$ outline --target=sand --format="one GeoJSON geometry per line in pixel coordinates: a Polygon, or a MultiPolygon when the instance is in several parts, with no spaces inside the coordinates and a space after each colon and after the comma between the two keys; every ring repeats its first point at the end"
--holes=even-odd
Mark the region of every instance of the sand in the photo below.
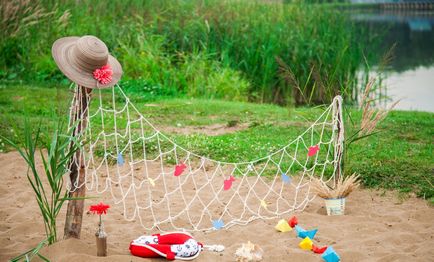
{"type": "MultiPolygon", "coordinates": [[[[322,200],[317,198],[302,212],[296,214],[303,228],[320,228],[313,242],[319,245],[332,245],[344,261],[431,261],[434,257],[434,209],[424,200],[411,197],[404,200],[398,199],[395,193],[362,189],[353,193],[347,200],[346,215],[331,217],[327,216],[322,200]]],[[[0,154],[0,176],[2,180],[0,187],[0,261],[5,261],[37,245],[44,237],[42,218],[30,187],[25,176],[26,166],[16,151],[5,154],[0,154]]],[[[221,253],[206,251],[195,261],[234,261],[235,250],[244,242],[250,241],[259,245],[264,251],[264,261],[321,261],[320,256],[311,252],[301,250],[298,246],[300,239],[296,238],[295,232],[280,233],[273,230],[278,219],[262,221],[257,220],[245,226],[235,226],[225,230],[204,233],[200,232],[194,233],[196,239],[206,244],[222,244],[227,248],[221,253]]],[[[104,217],[108,239],[108,257],[102,258],[95,257],[96,251],[94,233],[96,229],[97,217],[89,214],[84,215],[81,239],[62,240],[51,246],[43,249],[42,253],[53,261],[151,261],[129,255],[128,246],[131,240],[141,235],[144,230],[137,221],[128,222],[120,215],[121,207],[113,206],[108,215],[104,217]]],[[[63,235],[64,209],[58,217],[59,238],[63,235]]],[[[101,199],[106,202],[110,201],[109,195],[104,194],[101,199]]]]}

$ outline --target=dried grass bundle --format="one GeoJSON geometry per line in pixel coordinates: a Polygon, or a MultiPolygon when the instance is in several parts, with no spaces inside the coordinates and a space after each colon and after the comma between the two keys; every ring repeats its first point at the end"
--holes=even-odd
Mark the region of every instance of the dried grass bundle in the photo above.
{"type": "Polygon", "coordinates": [[[316,192],[318,196],[325,199],[336,198],[340,198],[347,197],[349,194],[360,186],[359,175],[354,173],[350,176],[345,178],[340,177],[340,178],[335,187],[331,187],[321,180],[317,178],[313,178],[311,182],[311,188],[316,192]]]}

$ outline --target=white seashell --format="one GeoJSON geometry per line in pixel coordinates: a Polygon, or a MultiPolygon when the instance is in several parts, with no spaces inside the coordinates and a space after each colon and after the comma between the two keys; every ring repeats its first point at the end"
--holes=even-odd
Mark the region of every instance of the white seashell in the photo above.
{"type": "Polygon", "coordinates": [[[247,243],[243,243],[241,247],[237,249],[235,253],[236,261],[239,262],[262,261],[263,257],[263,250],[259,246],[254,244],[249,241],[247,243]]]}

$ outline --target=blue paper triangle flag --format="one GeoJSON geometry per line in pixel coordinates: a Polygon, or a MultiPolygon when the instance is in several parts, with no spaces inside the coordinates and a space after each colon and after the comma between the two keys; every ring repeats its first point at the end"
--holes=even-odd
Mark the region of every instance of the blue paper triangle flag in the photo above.
{"type": "Polygon", "coordinates": [[[297,225],[296,224],[295,229],[297,233],[297,236],[303,239],[307,237],[309,237],[312,241],[318,230],[319,229],[310,230],[306,230],[301,227],[297,225]]]}
{"type": "Polygon", "coordinates": [[[318,230],[319,229],[316,229],[312,230],[306,230],[300,234],[301,236],[299,237],[303,238],[308,237],[313,240],[318,230]]]}
{"type": "Polygon", "coordinates": [[[305,237],[301,237],[301,233],[306,232],[306,230],[305,230],[301,227],[297,225],[296,224],[295,229],[297,233],[297,236],[302,238],[306,238],[305,237]]]}
{"type": "Polygon", "coordinates": [[[281,177],[283,182],[287,184],[291,183],[291,177],[287,175],[284,173],[283,173],[281,177]]]}
{"type": "Polygon", "coordinates": [[[329,246],[326,250],[321,256],[322,257],[324,261],[329,262],[338,262],[340,261],[340,257],[335,251],[332,247],[333,246],[329,246]]]}
{"type": "Polygon", "coordinates": [[[118,165],[122,166],[124,164],[124,160],[122,154],[120,153],[118,153],[117,160],[118,165]]]}
{"type": "Polygon", "coordinates": [[[224,223],[223,220],[219,219],[221,220],[216,220],[212,221],[213,227],[218,230],[224,227],[224,223]]]}

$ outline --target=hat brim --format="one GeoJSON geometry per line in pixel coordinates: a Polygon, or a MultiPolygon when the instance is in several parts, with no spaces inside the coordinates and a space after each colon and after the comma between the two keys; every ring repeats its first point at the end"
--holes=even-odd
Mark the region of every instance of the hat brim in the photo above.
{"type": "Polygon", "coordinates": [[[84,86],[90,88],[96,88],[101,89],[111,87],[115,85],[120,79],[123,73],[122,68],[119,62],[112,56],[108,54],[108,63],[111,67],[113,71],[112,80],[109,84],[102,84],[93,77],[92,73],[87,72],[80,69],[74,62],[72,58],[72,51],[75,44],[79,37],[65,37],[59,39],[55,41],[52,47],[52,55],[55,61],[62,73],[72,81],[79,85],[84,86]]]}

